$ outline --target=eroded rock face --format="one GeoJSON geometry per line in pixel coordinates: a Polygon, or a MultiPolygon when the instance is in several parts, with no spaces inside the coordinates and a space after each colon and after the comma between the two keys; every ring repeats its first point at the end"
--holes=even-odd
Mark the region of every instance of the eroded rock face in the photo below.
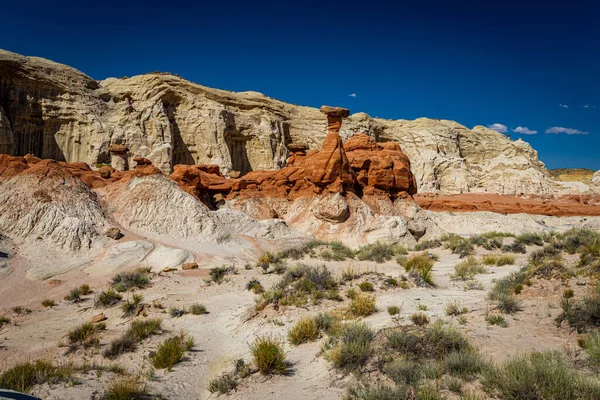
{"type": "Polygon", "coordinates": [[[600,171],[597,171],[593,176],[591,182],[594,185],[598,185],[596,186],[600,187],[600,171]]]}
{"type": "Polygon", "coordinates": [[[255,92],[235,93],[207,88],[168,74],[147,74],[124,79],[111,78],[98,83],[76,70],[47,60],[0,51],[0,152],[15,155],[31,153],[43,158],[52,158],[69,162],[82,161],[91,165],[112,163],[114,170],[124,171],[131,168],[135,157],[146,157],[163,173],[170,174],[176,164],[217,164],[224,176],[243,175],[252,171],[277,170],[284,166],[289,155],[305,151],[287,146],[291,143],[307,146],[309,151],[322,148],[329,132],[339,132],[343,140],[362,132],[380,142],[397,142],[411,161],[411,168],[419,192],[463,193],[478,192],[509,194],[531,193],[550,194],[558,190],[535,150],[521,140],[513,141],[501,134],[483,127],[467,128],[453,121],[420,118],[413,121],[375,119],[362,112],[349,116],[340,128],[340,122],[349,112],[332,108],[324,109],[326,115],[313,108],[290,105],[255,92]],[[126,147],[129,152],[115,153],[116,145],[126,147]],[[327,111],[335,118],[327,119],[327,111]]]}

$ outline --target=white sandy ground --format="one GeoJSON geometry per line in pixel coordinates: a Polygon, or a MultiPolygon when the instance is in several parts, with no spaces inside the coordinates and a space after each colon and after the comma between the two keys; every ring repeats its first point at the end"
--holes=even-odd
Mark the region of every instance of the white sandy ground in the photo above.
{"type": "MultiPolygon", "coordinates": [[[[275,274],[264,274],[257,268],[246,270],[240,262],[236,263],[238,275],[229,275],[222,285],[210,285],[205,282],[210,267],[222,264],[223,259],[197,254],[201,269],[166,273],[154,276],[151,287],[141,291],[147,304],[159,300],[166,309],[150,308],[147,317],[161,317],[168,333],[187,332],[196,339],[195,350],[170,372],[156,371],[156,378],[148,381],[150,388],[170,399],[200,399],[215,398],[206,389],[208,381],[225,371],[231,371],[233,361],[239,358],[252,361],[248,345],[259,335],[268,334],[278,336],[285,340],[287,331],[300,317],[348,304],[329,301],[305,308],[282,307],[278,313],[270,308],[253,317],[254,295],[245,289],[246,283],[255,277],[268,289],[281,278],[275,274]],[[210,313],[202,316],[187,315],[172,319],[166,311],[171,306],[188,306],[197,302],[205,304],[210,313]]],[[[73,361],[80,364],[83,360],[103,364],[111,364],[100,355],[108,343],[127,329],[128,321],[122,319],[118,307],[102,310],[93,309],[93,293],[82,303],[74,305],[62,300],[69,290],[84,283],[90,284],[96,293],[106,288],[115,270],[100,276],[95,269],[92,273],[81,268],[45,281],[31,281],[25,277],[28,262],[18,256],[12,261],[11,270],[3,279],[0,288],[1,314],[9,315],[15,324],[5,325],[0,331],[0,369],[21,361],[47,358],[57,362],[73,361]],[[107,317],[107,330],[101,334],[101,349],[63,356],[65,349],[57,346],[69,330],[90,319],[101,310],[107,317]],[[29,307],[34,311],[30,315],[16,316],[10,311],[13,306],[29,307]],[[58,305],[52,309],[44,309],[39,303],[46,298],[56,299],[58,305]]],[[[485,321],[487,292],[494,280],[505,276],[525,264],[526,255],[518,255],[515,265],[488,268],[488,273],[477,276],[486,289],[465,291],[462,282],[449,280],[459,257],[446,250],[434,249],[440,257],[433,270],[437,287],[432,289],[418,288],[385,290],[376,283],[377,312],[364,320],[376,329],[395,325],[387,310],[390,305],[402,306],[401,324],[409,324],[409,317],[421,303],[428,307],[427,314],[433,319],[453,320],[444,314],[444,307],[451,300],[458,299],[469,309],[467,324],[459,327],[488,355],[495,360],[523,351],[575,348],[576,338],[566,327],[558,328],[553,323],[560,310],[557,304],[563,289],[559,282],[537,282],[531,287],[525,287],[522,294],[524,310],[514,316],[507,316],[509,328],[489,327],[485,321]]],[[[345,387],[352,378],[339,373],[319,354],[320,342],[295,347],[286,343],[285,348],[294,372],[289,376],[262,377],[255,375],[242,381],[231,399],[337,399],[343,396],[345,387]]],[[[35,393],[45,399],[88,399],[100,395],[114,376],[109,373],[98,374],[92,371],[79,377],[77,384],[44,385],[35,389],[35,393]]],[[[338,276],[349,266],[359,270],[381,273],[391,277],[398,277],[405,271],[392,260],[382,264],[355,261],[331,262],[307,258],[301,261],[313,265],[324,264],[338,276]]],[[[154,337],[142,344],[135,353],[123,355],[115,361],[131,372],[140,373],[145,379],[150,368],[147,357],[167,334],[154,337]]],[[[367,278],[379,283],[383,279],[372,274],[354,281],[353,286],[367,278]]],[[[584,286],[573,285],[575,291],[586,290],[584,286]]],[[[339,292],[344,294],[349,285],[342,285],[339,292]]]]}

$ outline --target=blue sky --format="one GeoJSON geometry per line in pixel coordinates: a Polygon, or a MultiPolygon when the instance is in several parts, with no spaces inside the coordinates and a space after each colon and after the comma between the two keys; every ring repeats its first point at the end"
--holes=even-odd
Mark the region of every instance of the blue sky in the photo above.
{"type": "Polygon", "coordinates": [[[427,117],[453,119],[469,127],[477,125],[492,126],[530,142],[549,168],[572,167],[600,168],[600,42],[599,7],[592,2],[572,1],[554,5],[549,2],[443,1],[386,2],[288,1],[167,2],[151,1],[106,1],[88,5],[83,2],[9,2],[3,5],[0,29],[0,47],[20,54],[44,57],[73,66],[96,79],[127,76],[159,70],[173,72],[200,84],[235,91],[254,90],[291,103],[318,107],[322,104],[338,105],[387,119],[427,117]]]}

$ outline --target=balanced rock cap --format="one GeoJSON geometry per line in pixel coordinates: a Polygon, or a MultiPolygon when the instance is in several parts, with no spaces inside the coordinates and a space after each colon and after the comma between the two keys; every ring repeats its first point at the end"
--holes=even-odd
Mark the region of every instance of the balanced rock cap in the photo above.
{"type": "Polygon", "coordinates": [[[108,151],[114,153],[124,153],[128,151],[128,148],[125,146],[121,144],[113,144],[108,147],[108,151]]]}
{"type": "Polygon", "coordinates": [[[344,108],[338,107],[327,106],[323,105],[320,109],[320,112],[325,114],[329,116],[345,118],[349,116],[350,115],[350,111],[349,110],[344,108]]]}

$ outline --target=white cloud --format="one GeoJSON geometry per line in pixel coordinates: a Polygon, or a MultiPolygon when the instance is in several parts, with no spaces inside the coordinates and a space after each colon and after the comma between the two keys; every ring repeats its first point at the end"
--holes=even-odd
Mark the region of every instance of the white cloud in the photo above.
{"type": "Polygon", "coordinates": [[[587,104],[582,107],[584,108],[590,108],[590,106],[591,105],[587,104]]]}
{"type": "Polygon", "coordinates": [[[347,96],[355,98],[357,97],[357,94],[356,93],[352,93],[347,96]]]}
{"type": "Polygon", "coordinates": [[[508,131],[508,127],[502,124],[498,123],[495,123],[491,125],[488,125],[488,128],[496,131],[501,133],[505,133],[508,131]]]}
{"type": "Polygon", "coordinates": [[[565,104],[559,104],[559,107],[565,108],[569,108],[569,106],[565,104]]]}
{"type": "Polygon", "coordinates": [[[538,132],[535,130],[531,130],[527,127],[523,127],[519,126],[517,128],[513,129],[513,132],[522,134],[529,135],[537,134],[538,132]]]}
{"type": "Polygon", "coordinates": [[[545,133],[550,134],[556,134],[565,133],[568,135],[587,135],[588,133],[589,132],[585,132],[575,129],[571,128],[559,127],[551,127],[546,130],[545,133]]]}

